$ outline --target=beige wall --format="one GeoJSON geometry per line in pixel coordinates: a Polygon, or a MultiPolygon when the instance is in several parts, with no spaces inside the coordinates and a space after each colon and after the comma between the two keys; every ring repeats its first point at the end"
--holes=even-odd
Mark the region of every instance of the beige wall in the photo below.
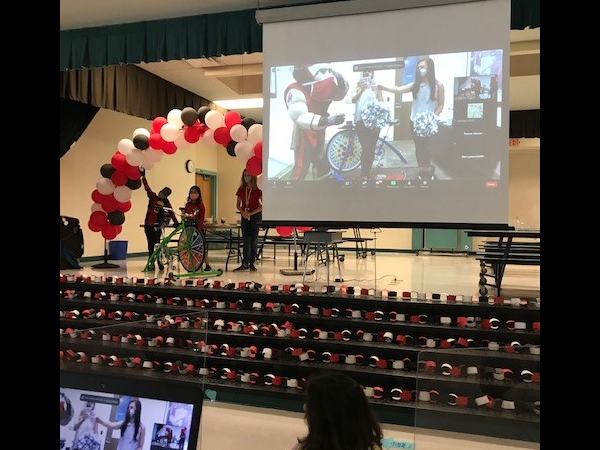
{"type": "Polygon", "coordinates": [[[520,139],[520,145],[510,148],[509,159],[509,171],[510,175],[509,190],[509,221],[518,216],[523,228],[540,228],[540,139],[520,139]]]}
{"type": "MultiPolygon", "coordinates": [[[[104,242],[100,234],[91,232],[87,227],[92,202],[91,194],[100,175],[99,170],[102,164],[109,163],[120,139],[130,138],[133,131],[138,127],[150,128],[152,122],[113,111],[101,109],[80,138],[60,160],[60,214],[79,218],[84,234],[85,257],[102,255],[104,242]]],[[[185,172],[185,160],[193,159],[197,169],[218,173],[217,182],[217,216],[233,223],[238,217],[235,206],[235,193],[239,185],[244,163],[237,158],[230,157],[223,147],[208,148],[200,142],[185,149],[180,149],[173,155],[167,155],[148,172],[149,184],[156,192],[166,185],[172,188],[171,202],[176,207],[183,206],[189,187],[194,183],[194,175],[185,172]]],[[[521,139],[518,146],[511,147],[509,157],[510,172],[509,191],[509,220],[517,215],[527,228],[540,228],[540,139],[521,139]]],[[[139,227],[145,215],[147,200],[144,190],[140,189],[133,192],[131,209],[127,214],[122,233],[115,239],[128,241],[128,253],[146,252],[146,242],[143,230],[139,227]]],[[[412,249],[412,229],[383,229],[377,235],[377,249],[412,249]]],[[[364,228],[361,232],[363,237],[375,237],[369,230],[364,228]]],[[[353,236],[351,230],[345,235],[353,236]]],[[[478,242],[474,239],[474,249],[478,242]]],[[[373,243],[369,243],[369,248],[373,248],[373,243]]]]}
{"type": "Polygon", "coordinates": [[[233,223],[240,218],[236,208],[236,197],[235,195],[240,184],[242,173],[245,167],[245,163],[238,158],[229,156],[223,147],[218,146],[217,158],[218,168],[218,175],[217,179],[218,183],[217,190],[218,195],[217,204],[218,218],[226,218],[227,222],[233,223]]]}

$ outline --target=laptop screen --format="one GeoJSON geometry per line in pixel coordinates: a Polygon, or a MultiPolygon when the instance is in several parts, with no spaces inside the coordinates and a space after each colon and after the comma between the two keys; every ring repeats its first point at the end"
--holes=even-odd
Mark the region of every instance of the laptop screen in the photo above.
{"type": "Polygon", "coordinates": [[[141,371],[134,377],[117,376],[107,373],[72,372],[60,370],[60,448],[66,450],[158,450],[166,449],[195,450],[197,446],[199,425],[202,406],[203,392],[200,383],[175,383],[171,380],[155,378],[158,374],[141,371]]]}

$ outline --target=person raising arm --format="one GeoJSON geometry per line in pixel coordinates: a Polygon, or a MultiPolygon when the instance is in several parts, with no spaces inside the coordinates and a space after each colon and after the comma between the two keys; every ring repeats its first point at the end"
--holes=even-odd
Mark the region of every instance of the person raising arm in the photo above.
{"type": "Polygon", "coordinates": [[[97,422],[109,429],[121,429],[121,435],[119,439],[118,445],[116,450],[142,450],[144,444],[145,428],[141,421],[141,403],[139,399],[135,399],[130,401],[127,408],[125,420],[113,422],[109,421],[106,421],[98,417],[96,419],[97,422]]]}
{"type": "Polygon", "coordinates": [[[419,168],[418,179],[423,180],[434,180],[435,167],[431,164],[432,138],[439,131],[436,116],[440,115],[444,109],[445,97],[444,85],[436,78],[434,61],[428,57],[419,60],[416,68],[415,81],[401,86],[393,86],[379,85],[379,89],[399,94],[411,92],[413,97],[411,112],[412,131],[417,161],[419,168]]]}
{"type": "MultiPolygon", "coordinates": [[[[157,194],[151,189],[145,175],[145,171],[141,171],[142,175],[142,182],[148,197],[148,204],[144,222],[144,229],[147,240],[148,252],[149,257],[153,253],[156,245],[160,242],[161,230],[164,224],[165,214],[165,208],[168,208],[168,214],[172,220],[174,225],[178,227],[179,223],[168,198],[172,191],[169,187],[165,187],[157,194]]],[[[164,270],[164,265],[159,261],[159,270],[164,270]]]]}

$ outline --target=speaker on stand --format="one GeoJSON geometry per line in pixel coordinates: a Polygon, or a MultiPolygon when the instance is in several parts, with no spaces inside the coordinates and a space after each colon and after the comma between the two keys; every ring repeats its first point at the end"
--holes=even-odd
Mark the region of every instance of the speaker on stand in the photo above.
{"type": "Polygon", "coordinates": [[[60,216],[60,269],[81,269],[78,259],[83,255],[84,251],[83,233],[81,229],[79,220],[72,217],[60,216]]]}

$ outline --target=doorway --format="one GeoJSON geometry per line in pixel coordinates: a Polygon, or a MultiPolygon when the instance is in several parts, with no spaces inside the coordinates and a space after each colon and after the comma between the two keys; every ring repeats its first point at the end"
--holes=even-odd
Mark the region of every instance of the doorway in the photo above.
{"type": "Polygon", "coordinates": [[[212,217],[216,219],[217,215],[216,204],[217,206],[216,197],[217,193],[216,190],[217,182],[216,173],[197,169],[196,172],[196,185],[200,187],[203,201],[205,208],[205,218],[212,217]]]}

